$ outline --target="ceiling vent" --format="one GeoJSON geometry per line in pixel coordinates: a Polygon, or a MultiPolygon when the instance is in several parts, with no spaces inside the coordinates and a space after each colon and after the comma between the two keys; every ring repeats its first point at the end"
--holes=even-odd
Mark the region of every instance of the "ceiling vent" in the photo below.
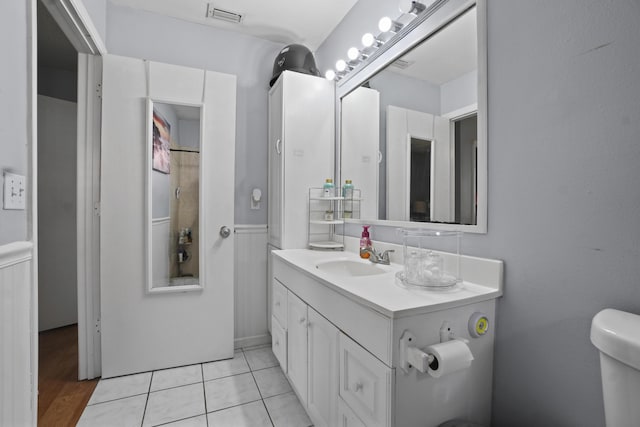
{"type": "Polygon", "coordinates": [[[213,3],[208,3],[207,6],[206,18],[212,18],[219,19],[227,22],[238,23],[242,22],[242,15],[237,13],[217,8],[214,7],[213,3]]]}
{"type": "Polygon", "coordinates": [[[404,70],[411,66],[416,61],[408,61],[401,59],[397,59],[399,60],[394,61],[391,65],[402,70],[404,70]]]}

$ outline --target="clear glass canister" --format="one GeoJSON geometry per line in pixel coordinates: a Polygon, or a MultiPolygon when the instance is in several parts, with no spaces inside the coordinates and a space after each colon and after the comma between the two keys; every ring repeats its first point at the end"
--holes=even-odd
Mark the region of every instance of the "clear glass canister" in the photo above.
{"type": "Polygon", "coordinates": [[[448,290],[462,282],[460,271],[460,249],[462,232],[424,229],[399,229],[403,242],[404,269],[396,275],[398,281],[404,286],[417,287],[430,290],[448,290]]]}

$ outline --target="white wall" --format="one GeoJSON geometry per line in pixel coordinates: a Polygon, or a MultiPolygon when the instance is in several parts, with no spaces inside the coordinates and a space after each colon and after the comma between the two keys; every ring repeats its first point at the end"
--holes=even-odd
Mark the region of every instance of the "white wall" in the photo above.
{"type": "MultiPolygon", "coordinates": [[[[27,157],[27,99],[28,94],[27,49],[27,10],[28,2],[20,1],[3,2],[0,17],[0,55],[2,59],[0,71],[0,174],[4,170],[28,176],[27,157]]],[[[27,240],[27,210],[4,210],[0,205],[0,246],[11,242],[27,240]]],[[[4,184],[4,179],[0,176],[0,184],[4,184]]],[[[0,197],[3,192],[0,187],[0,197]]]]}
{"type": "MultiPolygon", "coordinates": [[[[601,427],[604,423],[598,354],[589,341],[590,320],[601,308],[612,307],[640,313],[640,228],[637,221],[640,210],[640,103],[640,56],[637,49],[640,42],[640,4],[634,0],[607,2],[575,0],[537,2],[498,0],[488,2],[488,194],[488,234],[463,236],[463,253],[505,260],[505,296],[498,301],[492,426],[564,426],[601,427]]],[[[338,29],[351,43],[362,35],[362,30],[348,35],[351,24],[374,26],[381,14],[366,14],[368,0],[359,0],[360,15],[344,20],[338,29]]],[[[318,57],[334,59],[320,61],[320,69],[328,68],[347,48],[334,52],[335,40],[322,45],[318,57]]],[[[392,228],[372,227],[372,240],[398,241],[392,228]]]]}
{"type": "Polygon", "coordinates": [[[38,150],[40,160],[38,164],[38,244],[39,249],[38,278],[39,295],[38,308],[39,314],[38,319],[40,331],[77,323],[77,313],[76,212],[77,208],[76,195],[76,127],[77,107],[76,103],[38,95],[38,150]]]}
{"type": "Polygon", "coordinates": [[[267,205],[263,202],[260,210],[250,210],[250,194],[253,187],[261,188],[265,195],[267,191],[267,97],[274,59],[284,45],[235,33],[162,16],[148,12],[135,10],[107,3],[107,48],[110,53],[233,74],[238,77],[237,98],[235,209],[235,223],[250,224],[263,224],[267,222],[267,205]]]}

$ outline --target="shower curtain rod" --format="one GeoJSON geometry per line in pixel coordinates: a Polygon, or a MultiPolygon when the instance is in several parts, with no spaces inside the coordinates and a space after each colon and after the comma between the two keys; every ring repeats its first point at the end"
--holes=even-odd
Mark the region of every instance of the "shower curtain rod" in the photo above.
{"type": "Polygon", "coordinates": [[[180,152],[191,153],[195,153],[200,154],[200,152],[196,150],[191,150],[177,149],[173,149],[171,147],[169,151],[174,152],[180,152]]]}

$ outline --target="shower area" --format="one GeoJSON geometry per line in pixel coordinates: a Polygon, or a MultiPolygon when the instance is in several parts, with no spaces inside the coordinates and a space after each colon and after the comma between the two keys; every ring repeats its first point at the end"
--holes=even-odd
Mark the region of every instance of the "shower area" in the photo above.
{"type": "Polygon", "coordinates": [[[152,164],[152,184],[153,188],[152,201],[152,269],[153,287],[198,285],[200,265],[199,260],[200,232],[199,234],[200,190],[200,107],[169,104],[154,102],[152,120],[153,147],[152,164]]]}

